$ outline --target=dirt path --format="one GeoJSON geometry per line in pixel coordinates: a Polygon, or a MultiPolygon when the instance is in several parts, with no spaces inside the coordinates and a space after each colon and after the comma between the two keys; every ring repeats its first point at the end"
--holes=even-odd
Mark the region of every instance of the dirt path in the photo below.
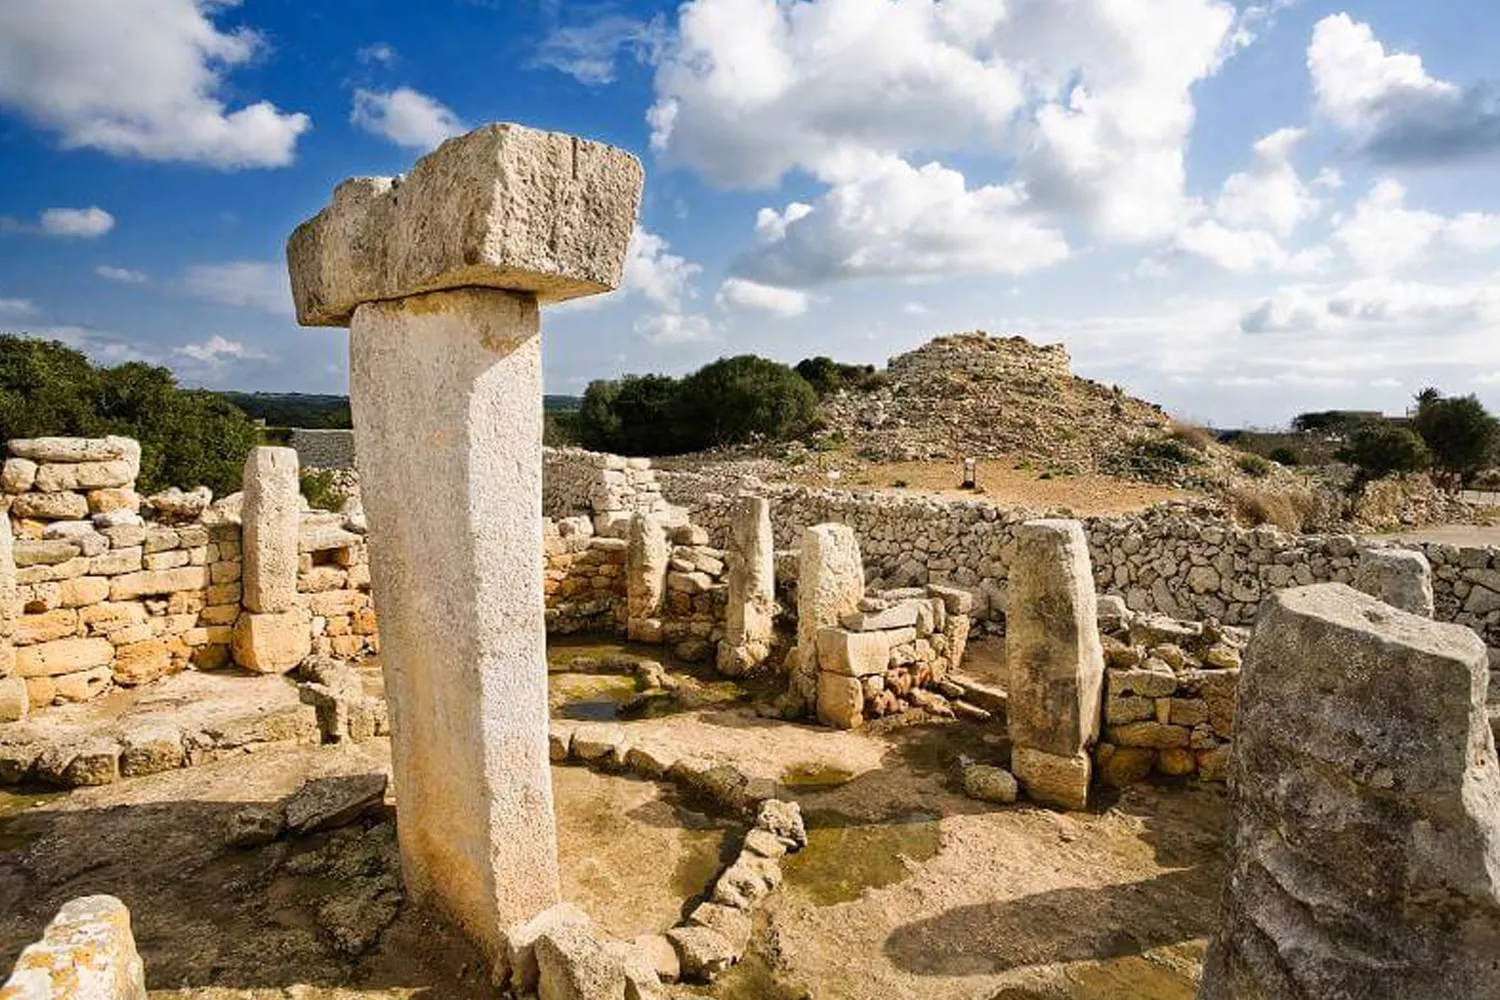
{"type": "MultiPolygon", "coordinates": [[[[812,844],[787,865],[785,882],[759,913],[750,957],[710,989],[674,989],[674,995],[749,998],[1027,1000],[1044,997],[1098,1000],[1190,1000],[1223,874],[1217,853],[1225,816],[1223,793],[1206,787],[1143,788],[1094,813],[1060,814],[1025,806],[993,807],[968,800],[957,787],[959,759],[1004,760],[1004,731],[993,725],[882,722],[862,732],[844,733],[759,719],[747,706],[720,705],[622,724],[636,736],[731,759],[749,773],[781,779],[807,815],[812,844]]],[[[487,974],[474,951],[443,922],[404,902],[390,813],[338,830],[245,850],[225,843],[226,823],[246,803],[272,803],[311,774],[388,767],[388,743],[380,739],[352,751],[312,747],[272,747],[212,764],[38,800],[0,799],[0,963],[8,965],[64,900],[89,892],[113,892],[129,904],[155,998],[491,997],[487,974]]],[[[566,767],[554,771],[565,892],[618,936],[666,929],[705,891],[738,841],[739,823],[660,784],[566,767]]]]}

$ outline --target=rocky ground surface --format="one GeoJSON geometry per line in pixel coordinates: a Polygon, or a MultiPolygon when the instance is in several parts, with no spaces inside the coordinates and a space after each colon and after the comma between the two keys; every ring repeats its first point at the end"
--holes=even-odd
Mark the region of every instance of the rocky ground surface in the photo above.
{"type": "MultiPolygon", "coordinates": [[[[959,764],[968,760],[1003,762],[1007,749],[1001,726],[890,719],[852,734],[763,720],[745,700],[723,697],[638,719],[615,718],[633,737],[731,761],[748,774],[775,780],[805,811],[811,844],[787,863],[785,883],[762,904],[747,959],[710,987],[674,987],[674,995],[743,998],[1174,998],[1191,998],[1218,895],[1220,834],[1225,818],[1222,792],[1197,785],[1143,787],[1087,813],[1059,814],[1024,805],[989,807],[962,795],[959,764]]],[[[359,782],[388,768],[388,742],[380,738],[350,749],[272,743],[197,766],[61,794],[9,795],[0,800],[0,961],[7,966],[64,900],[87,893],[113,892],[129,904],[154,996],[187,998],[488,997],[492,989],[475,953],[442,922],[406,903],[400,882],[390,798],[379,799],[346,825],[247,846],[245,812],[291,796],[306,780],[359,782]]],[[[662,783],[561,765],[554,770],[565,893],[618,937],[664,929],[688,910],[737,848],[745,822],[662,783]]],[[[624,706],[631,694],[586,689],[591,674],[555,671],[554,690],[571,680],[585,688],[554,699],[559,715],[581,698],[624,706]]]]}

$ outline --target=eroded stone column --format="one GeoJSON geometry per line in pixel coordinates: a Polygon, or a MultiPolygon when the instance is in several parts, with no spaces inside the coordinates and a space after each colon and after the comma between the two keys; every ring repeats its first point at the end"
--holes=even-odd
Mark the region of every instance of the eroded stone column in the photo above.
{"type": "Polygon", "coordinates": [[[720,642],[717,665],[720,672],[729,676],[739,676],[763,663],[769,654],[774,629],[775,597],[774,540],[769,502],[766,498],[746,495],[736,499],[731,517],[729,547],[726,554],[728,570],[728,590],[725,638],[720,642]]]}
{"type": "Polygon", "coordinates": [[[790,680],[790,693],[805,711],[815,711],[818,701],[818,665],[817,634],[823,628],[838,625],[843,614],[857,610],[864,593],[864,574],[861,552],[853,529],[843,524],[822,524],[804,529],[800,541],[798,580],[798,616],[797,643],[790,680]]]}
{"type": "Polygon", "coordinates": [[[16,656],[13,642],[17,611],[16,566],[14,562],[11,529],[8,517],[0,513],[0,722],[17,721],[27,716],[29,709],[29,699],[24,679],[13,676],[16,656]]]}
{"type": "Polygon", "coordinates": [[[1399,609],[1428,618],[1433,617],[1435,608],[1431,566],[1424,553],[1415,550],[1393,549],[1365,549],[1361,551],[1354,583],[1355,588],[1399,609]]]}
{"type": "Polygon", "coordinates": [[[1098,736],[1104,661],[1097,620],[1097,605],[1088,546],[1080,523],[1068,520],[1040,520],[1024,523],[1017,532],[1016,554],[1009,573],[1009,602],[1006,615],[1007,659],[1010,681],[1006,714],[1013,746],[1012,771],[1030,798],[1048,804],[1077,809],[1085,807],[1091,770],[1088,749],[1098,736]]]}
{"type": "Polygon", "coordinates": [[[662,640],[662,623],[661,618],[671,551],[664,527],[657,516],[638,512],[630,518],[626,564],[627,617],[627,635],[631,640],[659,644],[662,640]]]}
{"type": "Polygon", "coordinates": [[[296,667],[312,652],[308,612],[297,603],[298,541],[300,514],[299,458],[293,449],[280,447],[256,447],[246,458],[243,475],[242,533],[243,551],[242,602],[246,610],[236,622],[232,652],[238,666],[264,673],[283,673],[296,667]]]}
{"type": "Polygon", "coordinates": [[[501,962],[504,928],[556,903],[559,890],[548,750],[541,500],[541,378],[538,304],[608,291],[618,284],[639,200],[642,172],[636,158],[606,146],[510,125],[493,125],[443,144],[400,180],[361,177],[338,186],[331,206],[297,230],[287,249],[300,322],[310,325],[351,325],[351,400],[391,721],[399,835],[406,884],[416,898],[439,903],[501,962]]]}
{"type": "Polygon", "coordinates": [[[1267,601],[1245,658],[1239,685],[1230,778],[1233,814],[1219,928],[1209,948],[1199,1000],[1302,1000],[1308,998],[1494,997],[1500,939],[1500,775],[1485,706],[1488,666],[1484,644],[1472,630],[1404,613],[1341,584],[1327,584],[1279,592],[1267,601]]]}

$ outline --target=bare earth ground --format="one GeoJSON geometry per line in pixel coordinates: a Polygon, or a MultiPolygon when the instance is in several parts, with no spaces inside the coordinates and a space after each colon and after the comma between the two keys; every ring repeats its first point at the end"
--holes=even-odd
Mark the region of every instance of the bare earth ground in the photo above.
{"type": "Polygon", "coordinates": [[[893,462],[863,465],[831,481],[824,472],[795,473],[788,478],[807,485],[883,492],[898,495],[934,496],[949,499],[982,498],[1004,507],[1021,507],[1041,511],[1067,509],[1080,516],[1109,515],[1134,512],[1164,501],[1189,498],[1192,493],[1148,485],[1099,474],[1053,475],[1034,465],[1022,465],[1019,460],[997,459],[979,461],[976,479],[983,492],[962,489],[962,468],[959,462],[893,462]]]}
{"type": "MultiPolygon", "coordinates": [[[[723,701],[623,724],[634,735],[732,759],[747,772],[782,779],[809,819],[811,845],[787,865],[786,883],[759,910],[751,955],[710,989],[677,988],[677,995],[734,998],[882,998],[1171,1000],[1191,998],[1218,895],[1220,834],[1226,817],[1222,792],[1194,786],[1141,788],[1092,813],[1062,814],[1024,806],[992,807],[969,800],[956,787],[957,757],[1004,760],[1003,727],[951,723],[891,724],[850,734],[760,719],[743,703],[723,701]]],[[[246,802],[272,802],[313,774],[385,768],[389,744],[380,739],[354,750],[282,746],[196,768],[33,800],[0,795],[0,967],[7,967],[65,899],[91,892],[114,892],[130,905],[154,998],[476,998],[492,996],[478,956],[443,922],[402,901],[392,819],[387,813],[339,830],[242,850],[225,845],[228,817],[246,802]]],[[[554,769],[565,893],[620,937],[664,929],[692,906],[737,845],[743,826],[665,785],[570,767],[554,769]]],[[[579,690],[561,699],[559,711],[600,678],[553,677],[579,690]]]]}
{"type": "Polygon", "coordinates": [[[1440,525],[1386,535],[1377,537],[1398,541],[1443,543],[1464,547],[1500,546],[1500,525],[1440,525]]]}

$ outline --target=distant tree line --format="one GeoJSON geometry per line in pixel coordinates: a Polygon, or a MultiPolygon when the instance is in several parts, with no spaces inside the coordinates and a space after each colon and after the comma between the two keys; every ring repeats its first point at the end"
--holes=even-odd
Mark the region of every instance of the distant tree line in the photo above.
{"type": "Polygon", "coordinates": [[[1430,470],[1440,484],[1455,490],[1470,482],[1483,471],[1500,461],[1500,423],[1474,395],[1449,397],[1432,387],[1418,393],[1410,418],[1404,421],[1373,419],[1354,422],[1343,432],[1347,443],[1338,456],[1358,468],[1362,481],[1396,473],[1430,470]]]}
{"type": "Polygon", "coordinates": [[[794,368],[752,354],[719,359],[686,376],[632,375],[590,383],[575,414],[552,413],[548,436],[555,444],[567,439],[593,449],[636,455],[676,454],[756,440],[782,440],[800,436],[816,428],[819,397],[845,389],[867,390],[882,377],[871,366],[843,365],[824,357],[805,359],[794,368]]]}
{"type": "Polygon", "coordinates": [[[315,394],[223,392],[219,395],[254,419],[262,420],[271,427],[314,429],[352,429],[352,417],[348,396],[315,394]]]}
{"type": "Polygon", "coordinates": [[[82,353],[59,342],[0,334],[0,440],[54,435],[96,437],[114,434],[136,438],[142,445],[142,463],[137,488],[150,493],[172,485],[189,488],[204,484],[221,495],[238,489],[245,455],[258,442],[257,429],[249,416],[216,393],[181,389],[168,369],[134,361],[114,367],[95,367],[82,353]]]}

